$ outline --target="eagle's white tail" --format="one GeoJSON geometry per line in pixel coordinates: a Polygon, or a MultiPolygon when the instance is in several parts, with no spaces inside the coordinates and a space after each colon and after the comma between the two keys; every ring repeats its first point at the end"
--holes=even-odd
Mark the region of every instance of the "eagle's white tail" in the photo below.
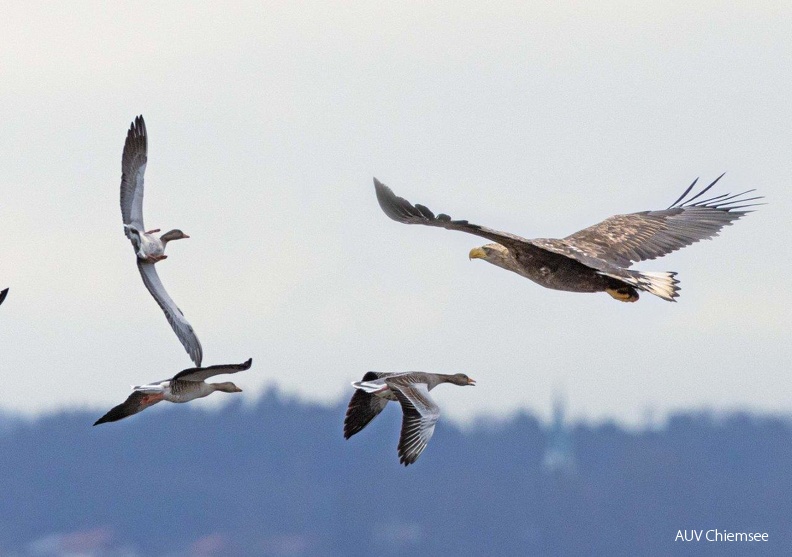
{"type": "Polygon", "coordinates": [[[630,271],[631,274],[634,278],[634,282],[629,281],[637,288],[655,295],[665,300],[673,302],[679,296],[678,291],[681,289],[677,286],[679,282],[675,277],[677,272],[648,272],[630,271]]]}
{"type": "Polygon", "coordinates": [[[625,270],[626,276],[622,274],[614,274],[603,272],[599,274],[617,279],[634,287],[639,290],[647,292],[657,296],[665,300],[673,302],[679,295],[679,282],[675,277],[677,272],[646,272],[631,270],[625,270]]]}

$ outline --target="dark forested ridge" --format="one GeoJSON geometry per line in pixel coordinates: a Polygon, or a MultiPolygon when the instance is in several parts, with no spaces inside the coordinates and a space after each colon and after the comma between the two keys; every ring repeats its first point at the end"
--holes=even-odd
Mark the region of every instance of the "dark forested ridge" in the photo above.
{"type": "Polygon", "coordinates": [[[464,431],[442,420],[429,447],[414,466],[400,467],[396,454],[400,414],[394,407],[348,442],[342,438],[343,405],[328,407],[287,400],[270,391],[253,406],[233,403],[211,413],[186,406],[157,408],[118,423],[92,428],[97,412],[68,412],[28,421],[6,419],[0,426],[0,556],[13,555],[318,555],[359,556],[380,555],[659,555],[788,554],[792,543],[792,429],[786,420],[737,414],[715,419],[704,415],[677,415],[659,430],[630,432],[613,425],[576,427],[560,432],[523,413],[510,420],[464,431]],[[678,530],[768,532],[769,542],[674,542],[678,530]]]}

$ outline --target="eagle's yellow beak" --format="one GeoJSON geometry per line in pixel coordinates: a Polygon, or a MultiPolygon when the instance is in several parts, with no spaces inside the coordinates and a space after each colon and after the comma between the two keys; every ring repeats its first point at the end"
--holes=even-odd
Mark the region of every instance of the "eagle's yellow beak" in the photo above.
{"type": "Polygon", "coordinates": [[[486,259],[487,254],[486,253],[482,247],[477,247],[472,249],[469,253],[469,260],[476,258],[486,259]]]}

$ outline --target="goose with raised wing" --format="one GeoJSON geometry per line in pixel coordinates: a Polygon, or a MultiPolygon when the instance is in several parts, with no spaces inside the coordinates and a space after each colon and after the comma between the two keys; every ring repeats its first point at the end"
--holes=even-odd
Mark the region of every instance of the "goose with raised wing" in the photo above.
{"type": "Polygon", "coordinates": [[[697,180],[667,209],[614,216],[562,239],[529,239],[473,224],[465,220],[453,220],[446,214],[436,215],[425,206],[411,203],[374,178],[375,191],[380,206],[388,217],[404,224],[418,224],[466,232],[495,242],[470,250],[469,259],[480,259],[523,276],[547,288],[573,292],[605,292],[621,302],[636,302],[640,291],[648,292],[670,302],[676,300],[679,289],[675,272],[647,272],[629,269],[633,263],[657,258],[701,240],[715,237],[721,229],[747,214],[761,196],[746,197],[752,190],[733,195],[727,193],[704,199],[699,199],[721,179],[722,175],[698,193],[688,198],[697,180]]]}
{"type": "Polygon", "coordinates": [[[199,367],[186,369],[180,372],[170,379],[155,382],[150,384],[133,387],[133,393],[127,398],[125,402],[114,407],[92,425],[96,426],[103,423],[117,421],[137,413],[163,400],[176,403],[184,403],[199,398],[205,397],[217,391],[230,393],[243,392],[233,382],[205,383],[206,379],[218,375],[235,373],[249,369],[252,364],[252,358],[241,364],[216,365],[204,368],[199,367]]]}
{"type": "Polygon", "coordinates": [[[122,155],[122,176],[120,192],[120,203],[125,234],[131,240],[136,256],[138,269],[146,287],[165,314],[166,318],[195,365],[200,367],[202,360],[202,347],[194,330],[181,311],[166,291],[155,268],[157,262],[167,258],[164,252],[168,242],[190,237],[177,228],[157,237],[160,228],[146,231],[143,221],[144,174],[147,162],[147,134],[144,120],[142,115],[135,118],[128,132],[122,155]]]}
{"type": "Polygon", "coordinates": [[[398,447],[399,462],[406,466],[415,462],[427,446],[432,436],[440,414],[439,408],[428,393],[441,383],[449,383],[461,386],[474,385],[476,381],[461,373],[452,375],[414,371],[398,373],[368,371],[361,380],[352,383],[356,390],[349,403],[344,422],[344,437],[348,439],[366,427],[385,407],[389,401],[399,401],[403,414],[401,432],[398,447]]]}

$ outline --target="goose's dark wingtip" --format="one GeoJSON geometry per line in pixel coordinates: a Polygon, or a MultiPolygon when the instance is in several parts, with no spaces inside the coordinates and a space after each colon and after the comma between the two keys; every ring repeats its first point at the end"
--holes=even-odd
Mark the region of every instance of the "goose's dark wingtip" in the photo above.
{"type": "Polygon", "coordinates": [[[244,369],[249,369],[252,365],[252,357],[250,358],[241,364],[242,365],[244,369]]]}
{"type": "Polygon", "coordinates": [[[127,140],[136,139],[145,140],[147,134],[145,122],[142,115],[142,114],[135,117],[133,121],[130,125],[127,136],[127,140]]]}
{"type": "Polygon", "coordinates": [[[406,467],[416,462],[419,455],[415,456],[410,454],[399,452],[399,462],[406,467]]]}
{"type": "Polygon", "coordinates": [[[194,348],[189,347],[183,344],[186,351],[197,368],[198,367],[202,367],[202,363],[203,357],[202,347],[194,348]]]}
{"type": "Polygon", "coordinates": [[[145,122],[142,114],[136,116],[135,117],[130,127],[130,131],[137,129],[143,129],[145,126],[145,122]]]}

